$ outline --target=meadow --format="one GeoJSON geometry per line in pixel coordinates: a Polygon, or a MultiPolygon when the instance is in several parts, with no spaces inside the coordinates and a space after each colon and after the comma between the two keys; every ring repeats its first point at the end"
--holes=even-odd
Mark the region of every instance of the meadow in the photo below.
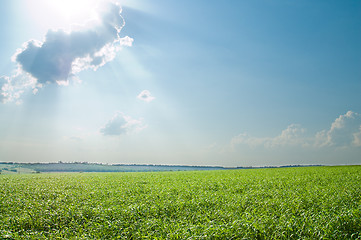
{"type": "Polygon", "coordinates": [[[152,172],[138,173],[64,173],[0,175],[0,239],[224,239],[361,239],[361,166],[338,166],[336,167],[314,167],[205,171],[152,172]]]}

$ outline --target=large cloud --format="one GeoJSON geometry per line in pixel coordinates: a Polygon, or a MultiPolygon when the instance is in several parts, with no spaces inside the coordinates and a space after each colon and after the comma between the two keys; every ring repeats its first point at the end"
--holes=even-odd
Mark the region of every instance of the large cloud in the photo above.
{"type": "Polygon", "coordinates": [[[67,32],[60,30],[49,30],[46,35],[44,41],[30,40],[23,45],[23,48],[18,49],[13,59],[19,66],[15,75],[9,78],[2,77],[2,84],[0,81],[1,97],[3,102],[10,101],[18,98],[24,89],[30,86],[34,88],[39,87],[47,83],[56,83],[66,85],[71,77],[75,76],[76,73],[89,68],[95,70],[113,59],[118,51],[124,46],[132,46],[133,39],[128,36],[121,38],[119,34],[124,25],[124,21],[121,15],[121,7],[115,3],[105,3],[99,8],[98,15],[98,21],[87,24],[92,27],[89,27],[75,31],[67,32]],[[29,76],[36,81],[29,81],[33,84],[21,84],[25,81],[19,81],[19,78],[23,78],[29,76]]]}
{"type": "Polygon", "coordinates": [[[349,110],[347,113],[338,117],[331,125],[330,129],[326,131],[326,130],[316,133],[316,146],[333,146],[338,147],[357,146],[361,146],[361,114],[356,113],[349,110]]]}
{"type": "Polygon", "coordinates": [[[117,112],[113,117],[105,126],[100,129],[100,133],[101,133],[105,136],[119,136],[124,134],[128,134],[136,132],[138,132],[146,127],[141,120],[132,119],[130,116],[127,116],[120,112],[117,112]]]}
{"type": "Polygon", "coordinates": [[[292,124],[282,131],[281,134],[275,137],[253,137],[243,133],[232,138],[231,143],[231,147],[234,148],[239,145],[245,145],[252,148],[259,147],[271,148],[280,147],[311,147],[315,148],[334,147],[361,147],[361,114],[349,111],[347,113],[338,117],[331,125],[330,129],[321,131],[310,137],[305,137],[305,129],[301,128],[300,125],[292,124]]]}

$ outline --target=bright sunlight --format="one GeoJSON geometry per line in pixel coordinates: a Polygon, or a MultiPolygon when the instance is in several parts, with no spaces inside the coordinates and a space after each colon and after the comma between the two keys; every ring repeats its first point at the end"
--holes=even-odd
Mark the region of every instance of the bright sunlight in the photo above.
{"type": "Polygon", "coordinates": [[[58,16],[60,18],[68,23],[81,23],[91,18],[95,13],[95,9],[102,0],[54,0],[50,1],[46,0],[38,0],[48,9],[52,12],[55,12],[58,16]]]}

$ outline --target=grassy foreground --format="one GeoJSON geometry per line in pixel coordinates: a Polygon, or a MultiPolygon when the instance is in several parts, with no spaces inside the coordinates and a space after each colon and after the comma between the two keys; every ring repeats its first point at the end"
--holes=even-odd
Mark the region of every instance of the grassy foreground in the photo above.
{"type": "Polygon", "coordinates": [[[361,166],[345,166],[341,167],[317,167],[190,172],[130,173],[76,173],[12,175],[0,175],[0,239],[53,239],[58,238],[75,239],[245,239],[361,239],[361,166]]]}

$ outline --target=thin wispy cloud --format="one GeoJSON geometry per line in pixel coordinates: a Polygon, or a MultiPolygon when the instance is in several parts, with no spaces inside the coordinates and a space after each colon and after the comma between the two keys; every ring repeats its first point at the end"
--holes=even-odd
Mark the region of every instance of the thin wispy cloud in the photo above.
{"type": "Polygon", "coordinates": [[[252,148],[261,146],[267,148],[281,147],[294,146],[304,146],[309,144],[304,135],[305,131],[299,124],[291,124],[285,129],[281,133],[281,134],[275,137],[262,137],[264,138],[256,137],[252,137],[245,133],[240,134],[232,138],[231,143],[231,147],[234,148],[238,145],[246,145],[252,148]]]}
{"type": "Polygon", "coordinates": [[[136,97],[139,99],[146,102],[150,102],[154,100],[155,99],[148,90],[144,90],[136,97]]]}
{"type": "Polygon", "coordinates": [[[146,126],[142,121],[142,120],[133,119],[132,117],[125,115],[121,112],[117,112],[100,130],[100,133],[105,136],[118,136],[126,134],[136,133],[142,130],[147,127],[146,126]]]}
{"type": "Polygon", "coordinates": [[[103,4],[98,10],[98,20],[87,24],[88,27],[84,27],[78,30],[67,32],[63,30],[49,30],[46,35],[43,41],[34,40],[30,40],[24,43],[22,48],[18,49],[13,57],[13,61],[17,63],[16,73],[10,77],[2,77],[0,82],[1,96],[0,101],[7,102],[17,100],[25,90],[32,88],[34,93],[36,93],[36,89],[50,83],[55,83],[59,85],[68,85],[70,79],[74,78],[76,74],[84,70],[89,69],[96,70],[108,62],[113,60],[118,52],[125,46],[132,46],[133,39],[127,36],[121,37],[120,32],[125,23],[121,13],[122,9],[118,4],[109,2],[103,4]]]}

